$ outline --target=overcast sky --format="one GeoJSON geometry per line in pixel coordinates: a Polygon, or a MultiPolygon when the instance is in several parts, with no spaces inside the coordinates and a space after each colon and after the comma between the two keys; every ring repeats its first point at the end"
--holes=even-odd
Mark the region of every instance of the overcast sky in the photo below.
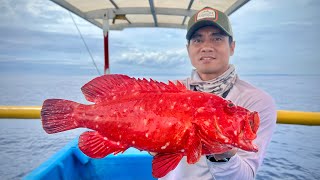
{"type": "MultiPolygon", "coordinates": [[[[319,74],[320,55],[319,51],[320,13],[320,0],[252,0],[230,16],[236,41],[236,53],[231,59],[231,63],[235,64],[240,74],[319,74]]],[[[29,74],[76,75],[98,75],[98,74],[74,24],[68,11],[48,0],[0,0],[0,76],[29,74]]],[[[187,56],[185,35],[186,30],[177,29],[151,28],[110,31],[110,61],[112,73],[122,73],[132,75],[144,75],[148,74],[161,75],[189,75],[192,67],[187,56]]],[[[102,30],[72,14],[88,46],[101,73],[103,68],[103,39],[102,30]]]]}

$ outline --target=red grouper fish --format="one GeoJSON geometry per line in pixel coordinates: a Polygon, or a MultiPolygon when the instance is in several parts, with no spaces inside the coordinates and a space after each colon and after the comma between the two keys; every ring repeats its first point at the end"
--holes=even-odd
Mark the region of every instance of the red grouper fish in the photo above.
{"type": "Polygon", "coordinates": [[[213,94],[188,90],[180,81],[175,84],[171,82],[167,84],[151,80],[131,78],[125,75],[104,75],[94,79],[87,83],[81,89],[86,99],[95,104],[87,105],[61,99],[49,99],[44,102],[41,112],[42,123],[45,131],[50,134],[82,127],[94,130],[85,132],[80,135],[78,146],[83,153],[92,158],[103,158],[109,154],[123,152],[130,147],[150,152],[156,152],[152,164],[152,175],[157,178],[162,177],[175,168],[183,157],[187,155],[187,163],[192,164],[197,163],[202,155],[208,154],[223,153],[235,147],[248,151],[258,152],[258,147],[253,144],[260,121],[257,112],[252,112],[218,96],[213,94]]]}

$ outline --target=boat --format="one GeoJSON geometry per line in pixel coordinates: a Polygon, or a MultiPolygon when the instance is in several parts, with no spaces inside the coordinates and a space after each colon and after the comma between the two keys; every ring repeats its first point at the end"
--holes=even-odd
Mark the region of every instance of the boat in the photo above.
{"type": "Polygon", "coordinates": [[[109,179],[128,180],[133,179],[154,180],[154,179],[151,173],[152,156],[145,152],[140,152],[138,149],[130,148],[122,154],[116,155],[109,155],[106,157],[101,159],[97,159],[91,158],[82,153],[78,146],[78,138],[76,138],[68,144],[40,166],[22,179],[28,180],[43,179],[43,180],[52,179],[67,179],[65,180],[74,179],[109,179]]]}
{"type": "MultiPolygon", "coordinates": [[[[108,1],[103,0],[87,1],[61,0],[50,0],[55,3],[102,29],[104,33],[105,57],[104,74],[110,73],[109,54],[109,36],[108,34],[109,30],[121,30],[125,28],[153,27],[158,28],[186,28],[186,23],[191,15],[196,11],[205,6],[219,7],[224,12],[229,15],[236,11],[246,4],[250,0],[200,1],[191,0],[187,1],[167,1],[163,2],[150,0],[146,1],[137,0],[133,1],[116,1],[112,0],[108,1]]],[[[152,157],[147,153],[131,148],[122,154],[110,155],[102,159],[94,159],[87,156],[80,151],[78,147],[78,136],[72,141],[46,161],[23,178],[27,180],[36,179],[136,179],[153,179],[151,172],[151,165],[152,157]]],[[[278,116],[277,123],[288,124],[311,125],[320,126],[320,112],[310,112],[296,111],[278,110],[278,116]]],[[[40,114],[41,106],[0,106],[0,118],[25,119],[40,119],[40,114]]]]}

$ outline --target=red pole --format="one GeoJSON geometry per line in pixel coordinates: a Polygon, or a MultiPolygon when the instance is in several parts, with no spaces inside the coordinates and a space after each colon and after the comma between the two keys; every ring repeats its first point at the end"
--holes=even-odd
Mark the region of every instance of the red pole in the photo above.
{"type": "Polygon", "coordinates": [[[104,35],[104,74],[108,74],[110,73],[109,64],[109,46],[108,35],[108,31],[106,31],[106,33],[104,35]]]}

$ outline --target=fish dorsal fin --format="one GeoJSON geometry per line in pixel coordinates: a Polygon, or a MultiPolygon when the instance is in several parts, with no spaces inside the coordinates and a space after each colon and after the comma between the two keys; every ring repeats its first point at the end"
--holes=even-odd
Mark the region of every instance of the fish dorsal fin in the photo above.
{"type": "Polygon", "coordinates": [[[88,101],[98,103],[104,101],[110,101],[125,97],[126,96],[133,96],[141,93],[152,92],[163,92],[178,93],[187,90],[185,86],[178,82],[177,85],[169,81],[169,84],[167,84],[150,79],[150,81],[144,79],[138,79],[132,78],[128,76],[119,74],[113,74],[111,75],[104,75],[96,78],[84,85],[81,89],[85,97],[88,101]]]}

